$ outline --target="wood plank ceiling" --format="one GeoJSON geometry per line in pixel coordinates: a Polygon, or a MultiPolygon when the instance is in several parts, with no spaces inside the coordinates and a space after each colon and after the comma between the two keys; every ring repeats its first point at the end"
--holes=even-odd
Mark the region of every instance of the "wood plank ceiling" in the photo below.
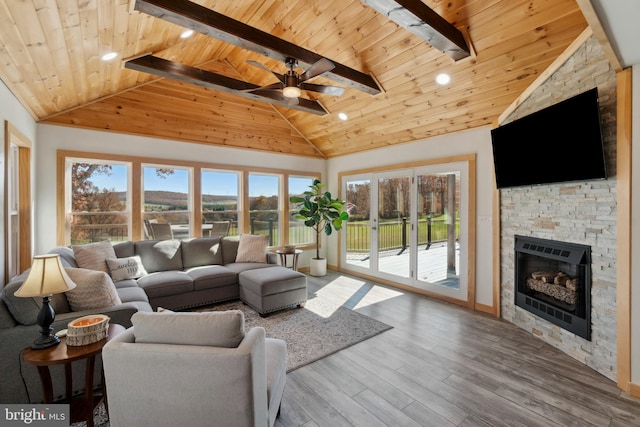
{"type": "MultiPolygon", "coordinates": [[[[319,116],[124,68],[121,60],[149,53],[153,55],[259,85],[275,83],[275,76],[245,62],[253,59],[280,73],[287,71],[283,63],[200,34],[181,40],[183,28],[133,10],[128,0],[80,1],[0,0],[0,78],[39,122],[149,136],[210,145],[236,147],[313,157],[328,158],[407,142],[495,123],[498,117],[588,25],[575,0],[424,0],[425,4],[467,35],[476,55],[456,62],[359,0],[255,0],[196,0],[199,4],[374,77],[384,91],[374,96],[349,87],[340,98],[308,92],[303,95],[321,103],[330,114],[319,116]],[[452,80],[448,86],[440,86],[433,81],[440,72],[450,73],[452,80]],[[99,57],[108,51],[118,52],[117,59],[104,63],[99,57]],[[338,112],[348,113],[348,121],[338,119],[338,112]]],[[[335,85],[332,81],[320,76],[312,83],[335,85]]]]}

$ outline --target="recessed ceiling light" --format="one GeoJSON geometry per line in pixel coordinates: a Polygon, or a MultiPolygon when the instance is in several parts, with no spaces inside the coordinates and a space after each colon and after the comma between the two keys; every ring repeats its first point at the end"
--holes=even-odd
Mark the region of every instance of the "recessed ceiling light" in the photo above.
{"type": "Polygon", "coordinates": [[[338,115],[339,119],[345,121],[348,119],[348,115],[346,113],[342,112],[341,111],[338,115]]]}
{"type": "Polygon", "coordinates": [[[436,82],[441,85],[446,85],[451,81],[451,77],[449,75],[445,73],[441,73],[436,76],[436,82]]]}
{"type": "Polygon", "coordinates": [[[105,54],[100,58],[104,61],[109,61],[117,57],[119,53],[115,52],[110,52],[105,54]]]}
{"type": "Polygon", "coordinates": [[[180,37],[184,39],[189,37],[193,35],[194,34],[194,30],[188,29],[181,33],[180,37]]]}

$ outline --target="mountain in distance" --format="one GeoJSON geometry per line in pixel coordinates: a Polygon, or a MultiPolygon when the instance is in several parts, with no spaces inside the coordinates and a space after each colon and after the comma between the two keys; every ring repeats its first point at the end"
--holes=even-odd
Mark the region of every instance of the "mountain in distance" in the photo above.
{"type": "MultiPolygon", "coordinates": [[[[144,191],[144,199],[145,204],[162,205],[174,205],[179,204],[184,205],[187,201],[187,193],[167,191],[161,191],[153,190],[153,191],[144,191]]],[[[203,195],[203,203],[208,204],[229,202],[230,201],[237,202],[237,196],[219,195],[203,195]]],[[[124,201],[126,196],[126,192],[117,192],[119,200],[124,201]]]]}

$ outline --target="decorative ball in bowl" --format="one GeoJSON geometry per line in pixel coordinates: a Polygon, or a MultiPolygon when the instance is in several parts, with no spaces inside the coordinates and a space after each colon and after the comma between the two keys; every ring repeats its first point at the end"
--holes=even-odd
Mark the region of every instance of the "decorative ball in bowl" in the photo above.
{"type": "Polygon", "coordinates": [[[286,253],[295,253],[296,247],[295,245],[285,245],[284,244],[283,249],[286,253]]]}

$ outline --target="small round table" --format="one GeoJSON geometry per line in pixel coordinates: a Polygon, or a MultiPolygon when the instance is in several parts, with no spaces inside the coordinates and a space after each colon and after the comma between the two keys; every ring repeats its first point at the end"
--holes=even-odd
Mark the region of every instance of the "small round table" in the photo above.
{"type": "Polygon", "coordinates": [[[92,344],[80,346],[66,346],[66,337],[61,338],[61,342],[54,346],[44,349],[33,350],[30,346],[21,353],[24,361],[37,367],[43,389],[44,403],[53,403],[53,386],[49,366],[64,364],[65,368],[65,384],[67,401],[70,405],[71,415],[71,423],[86,421],[88,427],[93,427],[93,413],[95,408],[105,397],[104,377],[103,380],[103,393],[97,396],[93,395],[95,356],[101,353],[104,346],[110,339],[125,331],[123,325],[109,324],[108,337],[92,344]],[[86,359],[85,382],[85,395],[80,397],[73,397],[72,362],[86,359]]]}
{"type": "Polygon", "coordinates": [[[293,252],[282,249],[277,249],[276,252],[279,255],[282,266],[294,269],[292,270],[297,271],[297,266],[299,255],[304,252],[299,249],[295,249],[293,252]],[[287,255],[291,255],[293,259],[292,262],[292,266],[288,267],[287,260],[287,255]]]}

